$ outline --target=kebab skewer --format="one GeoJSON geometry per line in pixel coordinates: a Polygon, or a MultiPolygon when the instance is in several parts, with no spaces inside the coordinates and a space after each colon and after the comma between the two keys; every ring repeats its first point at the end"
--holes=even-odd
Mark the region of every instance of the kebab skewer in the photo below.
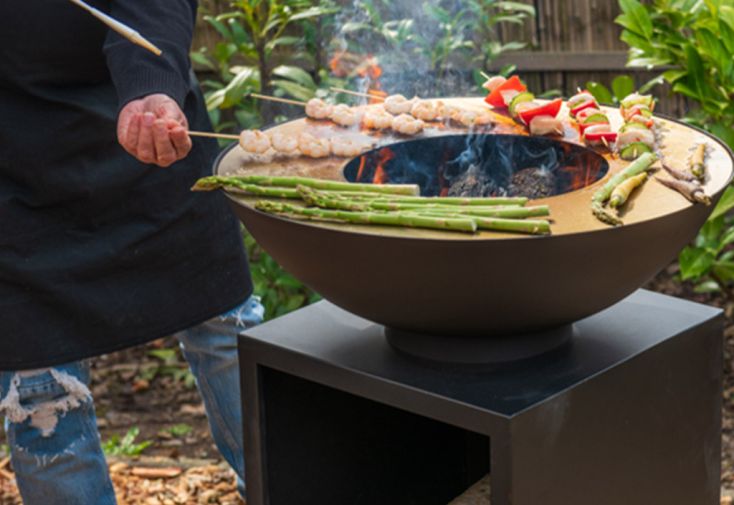
{"type": "Polygon", "coordinates": [[[655,101],[651,95],[642,95],[634,93],[621,100],[620,111],[625,123],[620,129],[616,147],[622,159],[629,161],[635,160],[642,154],[655,151],[656,145],[656,136],[653,130],[654,124],[652,117],[655,101]]]}
{"type": "Polygon", "coordinates": [[[557,117],[562,105],[562,100],[558,99],[542,104],[535,100],[535,95],[528,91],[526,86],[517,76],[513,76],[509,79],[499,76],[488,78],[483,87],[490,92],[484,100],[495,108],[507,108],[510,116],[528,128],[531,135],[562,135],[564,131],[563,123],[557,117]]]}

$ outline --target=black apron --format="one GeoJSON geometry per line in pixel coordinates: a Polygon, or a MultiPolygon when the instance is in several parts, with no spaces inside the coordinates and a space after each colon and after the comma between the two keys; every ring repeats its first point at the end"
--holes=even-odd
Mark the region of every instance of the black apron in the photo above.
{"type": "MultiPolygon", "coordinates": [[[[139,163],[116,143],[116,120],[120,103],[101,48],[108,31],[98,22],[65,0],[3,0],[0,4],[0,370],[35,368],[77,360],[152,340],[196,324],[236,306],[250,295],[251,285],[239,227],[222,194],[192,193],[189,189],[198,178],[210,174],[217,149],[215,142],[198,140],[187,158],[167,168],[139,163]]],[[[192,129],[206,130],[212,127],[193,78],[182,104],[192,129]]]]}

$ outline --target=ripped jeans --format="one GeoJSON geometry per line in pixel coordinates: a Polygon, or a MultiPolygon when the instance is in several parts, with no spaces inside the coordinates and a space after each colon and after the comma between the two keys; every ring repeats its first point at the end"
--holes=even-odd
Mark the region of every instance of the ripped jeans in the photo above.
{"type": "MultiPolygon", "coordinates": [[[[114,505],[116,501],[97,429],[92,397],[89,388],[89,368],[87,362],[75,362],[47,369],[17,372],[0,372],[0,415],[6,415],[6,430],[18,486],[25,505],[114,505]]],[[[236,335],[244,329],[260,323],[263,317],[263,307],[254,295],[241,305],[228,313],[176,334],[196,381],[205,406],[214,440],[222,455],[237,473],[241,493],[243,491],[244,465],[236,335]]]]}

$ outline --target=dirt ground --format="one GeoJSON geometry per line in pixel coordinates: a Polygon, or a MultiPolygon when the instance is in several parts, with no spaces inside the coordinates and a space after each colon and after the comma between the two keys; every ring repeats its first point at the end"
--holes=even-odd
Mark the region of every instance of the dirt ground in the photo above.
{"type": "MultiPolygon", "coordinates": [[[[160,505],[212,503],[233,505],[241,503],[236,495],[233,475],[222,461],[210,436],[204,410],[190,374],[173,340],[164,339],[145,346],[104,356],[94,361],[91,387],[95,397],[101,438],[115,456],[110,457],[111,471],[121,505],[133,504],[160,505]],[[131,430],[140,429],[136,437],[124,438],[131,430]]],[[[720,295],[696,294],[690,285],[681,284],[674,279],[678,267],[674,263],[650,283],[646,288],[726,309],[727,319],[724,336],[725,365],[722,486],[725,492],[721,503],[732,503],[731,498],[734,494],[734,317],[734,304],[720,295]]],[[[12,478],[12,466],[8,463],[4,434],[0,430],[0,505],[20,504],[12,478]]]]}

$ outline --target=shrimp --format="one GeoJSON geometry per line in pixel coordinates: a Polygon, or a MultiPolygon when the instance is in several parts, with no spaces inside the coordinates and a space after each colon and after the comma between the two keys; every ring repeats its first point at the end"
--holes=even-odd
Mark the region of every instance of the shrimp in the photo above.
{"type": "Polygon", "coordinates": [[[352,126],[360,122],[361,116],[355,109],[343,104],[339,104],[333,108],[333,110],[330,119],[337,124],[345,127],[352,126]]]}
{"type": "Polygon", "coordinates": [[[383,130],[391,127],[394,116],[388,113],[381,108],[378,109],[368,110],[363,117],[363,124],[366,128],[378,130],[383,130]]]}
{"type": "Polygon", "coordinates": [[[276,151],[287,154],[291,154],[298,150],[299,145],[298,140],[296,137],[276,131],[277,132],[270,133],[270,141],[272,146],[276,151]]]}
{"type": "Polygon", "coordinates": [[[354,140],[353,139],[341,137],[342,138],[332,138],[331,143],[332,153],[337,156],[344,157],[355,157],[367,150],[371,146],[354,140]]]}
{"type": "Polygon", "coordinates": [[[404,135],[415,135],[423,131],[425,125],[423,121],[415,118],[408,114],[401,114],[393,119],[392,125],[392,129],[397,132],[404,135]]]}
{"type": "Polygon", "coordinates": [[[494,90],[506,81],[506,78],[498,75],[498,76],[491,77],[481,86],[490,92],[494,91],[494,90]]]}
{"type": "Polygon", "coordinates": [[[458,122],[467,127],[471,127],[481,125],[486,125],[492,123],[492,117],[488,112],[483,111],[461,110],[455,119],[458,122]]]}
{"type": "Polygon", "coordinates": [[[403,95],[392,95],[386,98],[384,102],[384,107],[386,111],[394,115],[397,115],[410,113],[412,107],[417,98],[417,96],[410,100],[406,99],[403,95]]]}
{"type": "Polygon", "coordinates": [[[298,147],[303,155],[314,158],[321,158],[329,156],[331,151],[331,147],[329,139],[317,138],[308,133],[301,133],[298,139],[298,147]]]}
{"type": "Polygon", "coordinates": [[[271,146],[270,139],[266,134],[259,130],[245,130],[241,132],[239,140],[240,145],[245,151],[256,154],[262,154],[269,150],[271,146]]]}
{"type": "Polygon", "coordinates": [[[439,115],[439,107],[431,101],[425,100],[417,100],[410,109],[410,114],[416,118],[425,121],[434,121],[439,115]]]}
{"type": "Polygon", "coordinates": [[[305,111],[308,117],[315,119],[327,119],[332,115],[333,106],[327,103],[320,99],[316,98],[312,98],[307,102],[305,107],[305,111]]]}

